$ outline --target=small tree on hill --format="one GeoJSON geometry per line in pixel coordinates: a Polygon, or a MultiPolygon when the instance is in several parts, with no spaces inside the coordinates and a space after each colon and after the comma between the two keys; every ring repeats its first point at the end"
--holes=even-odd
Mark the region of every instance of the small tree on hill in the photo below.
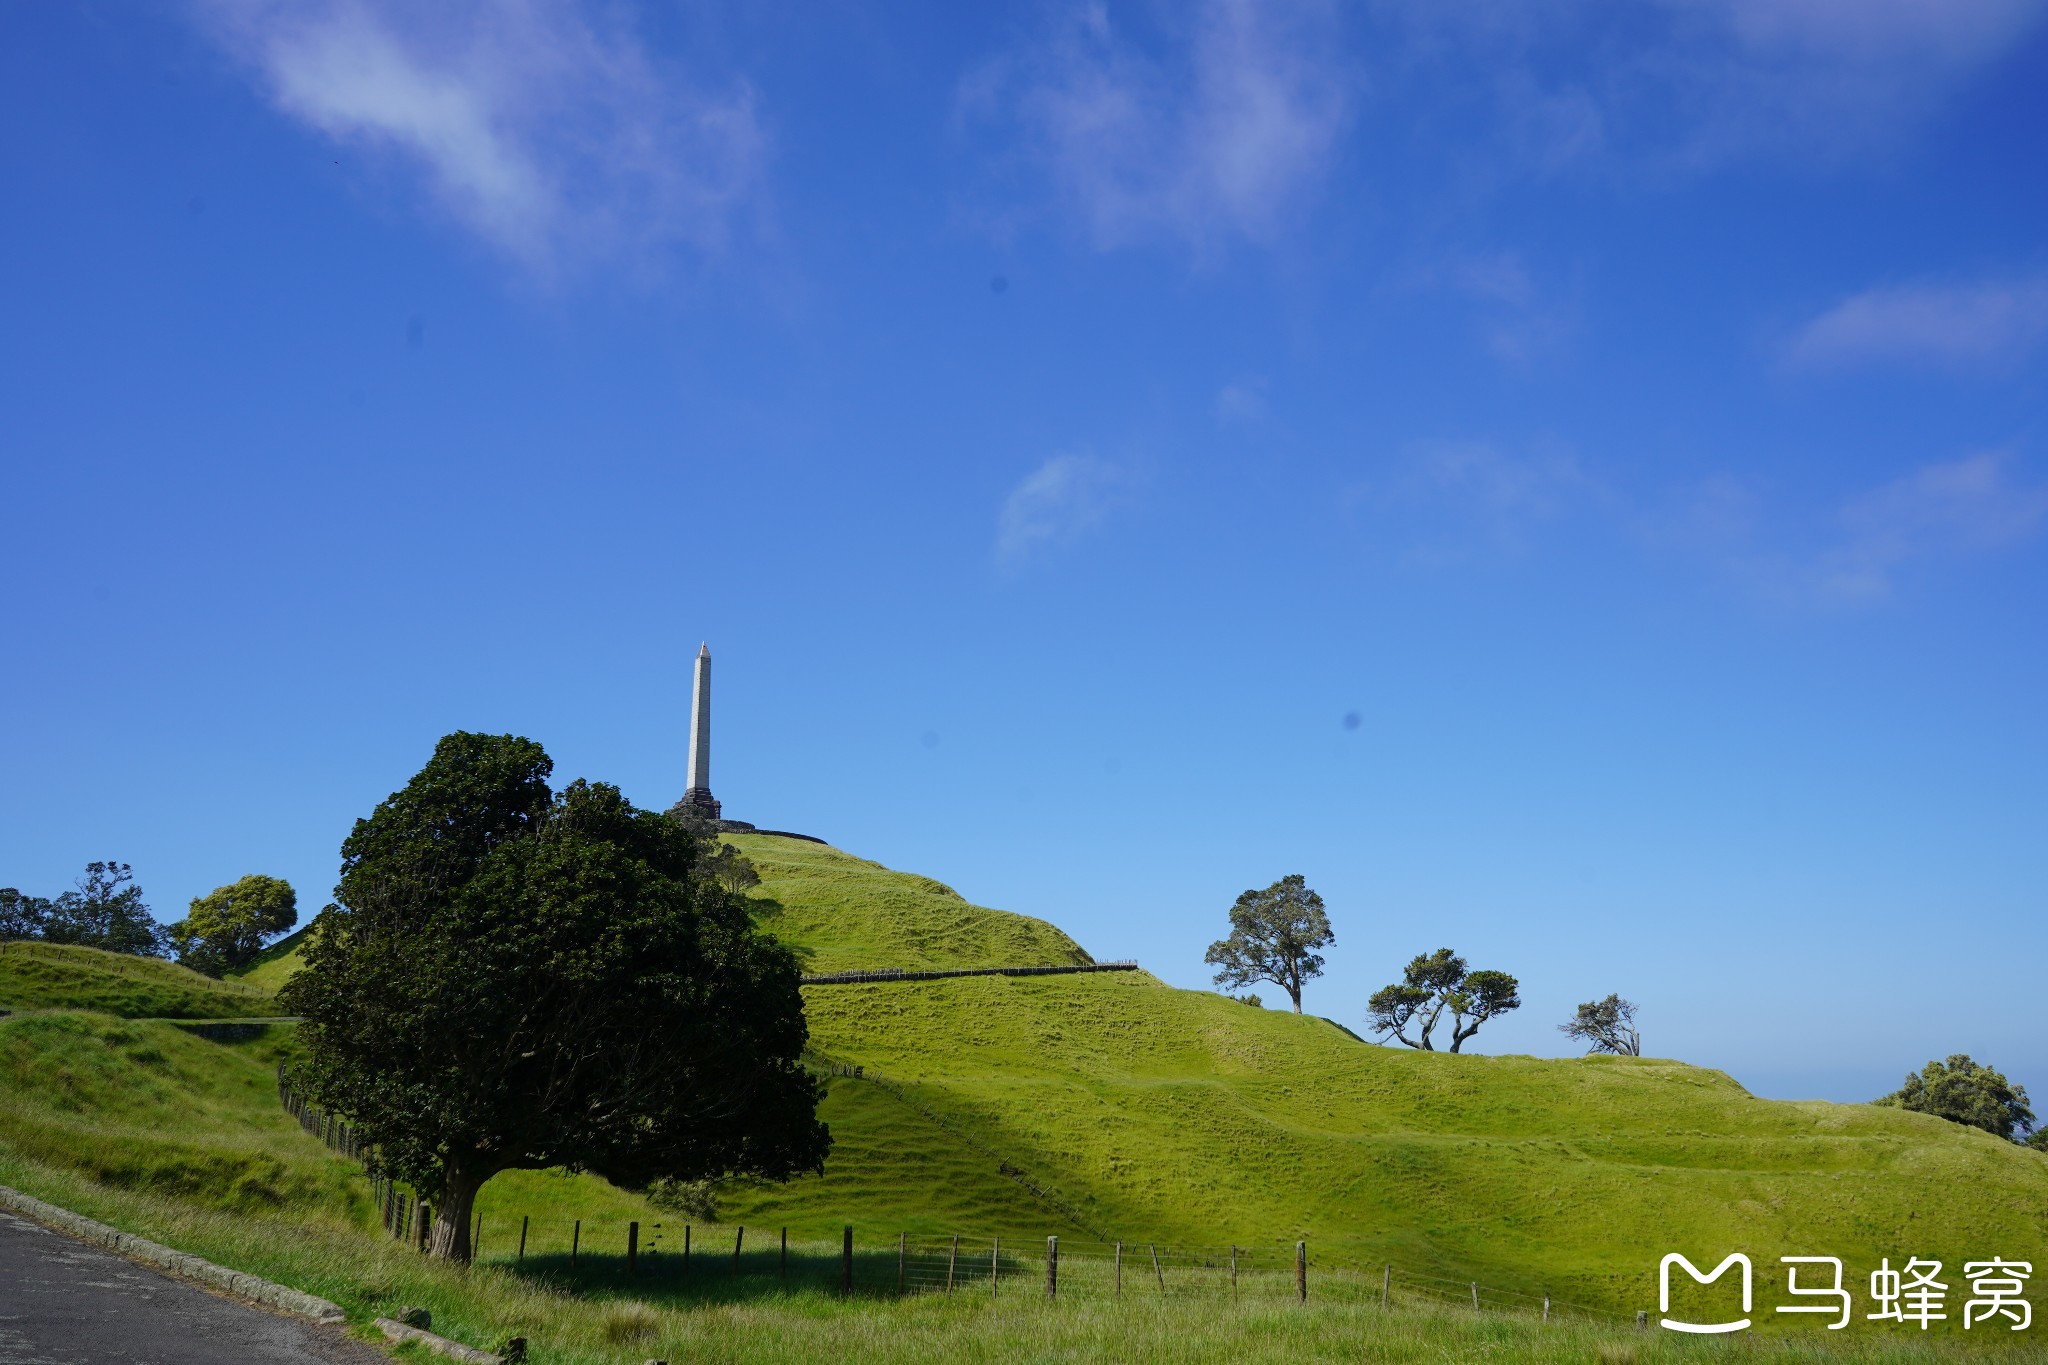
{"type": "Polygon", "coordinates": [[[1586,1041],[1590,1052],[1635,1056],[1641,1056],[1641,1037],[1635,1023],[1637,1005],[1611,993],[1603,1000],[1579,1004],[1574,1020],[1558,1026],[1567,1036],[1586,1041]]]}
{"type": "Polygon", "coordinates": [[[1268,982],[1288,992],[1295,1013],[1301,1013],[1301,993],[1304,982],[1320,974],[1325,960],[1314,950],[1330,945],[1335,938],[1319,894],[1306,887],[1303,874],[1289,874],[1262,891],[1246,890],[1229,911],[1232,934],[1208,947],[1204,962],[1221,968],[1214,977],[1216,984],[1232,990],[1258,982],[1268,982]]]}
{"type": "Polygon", "coordinates": [[[153,917],[127,864],[109,861],[90,863],[75,888],[40,904],[40,937],[46,942],[83,946],[114,952],[152,956],[164,953],[165,932],[153,917]]]}
{"type": "Polygon", "coordinates": [[[25,895],[16,888],[0,888],[0,941],[37,939],[41,937],[51,906],[49,899],[25,895]]]}
{"type": "Polygon", "coordinates": [[[701,806],[679,801],[669,809],[668,816],[684,827],[700,844],[699,860],[704,874],[731,894],[742,894],[761,883],[755,865],[735,846],[722,840],[717,819],[701,806]]]}
{"type": "Polygon", "coordinates": [[[799,1064],[807,1034],[794,955],[754,930],[742,904],[702,876],[698,842],[665,815],[635,810],[614,787],[580,781],[552,793],[548,756],[530,739],[458,733],[441,740],[428,764],[348,836],[336,898],[305,947],[305,966],[280,992],[280,1003],[298,1015],[305,1056],[286,1075],[312,1101],[349,1120],[370,1145],[373,1168],[411,1182],[435,1211],[430,1247],[434,1256],[467,1260],[474,1194],[498,1170],[560,1166],[592,1170],[627,1188],[745,1173],[779,1179],[822,1168],[830,1136],[814,1113],[823,1088],[799,1064]]]}
{"type": "Polygon", "coordinates": [[[1442,947],[1433,954],[1419,954],[1405,967],[1403,980],[1376,991],[1368,1003],[1368,1023],[1383,1038],[1390,1036],[1412,1048],[1435,1051],[1431,1035],[1446,1010],[1452,1015],[1451,1052],[1457,1053],[1485,1022],[1520,1007],[1517,979],[1507,973],[1491,970],[1469,971],[1465,959],[1442,947]]]}
{"type": "Polygon", "coordinates": [[[281,879],[253,873],[190,902],[188,917],[169,926],[167,934],[180,963],[216,977],[248,967],[260,953],[266,940],[289,931],[298,921],[294,888],[281,879]]]}
{"type": "Polygon", "coordinates": [[[1966,1054],[1953,1054],[1945,1062],[1929,1061],[1918,1074],[1907,1074],[1902,1089],[1879,1098],[1873,1102],[1934,1115],[1959,1123],[1980,1128],[2006,1139],[2015,1139],[2033,1127],[2035,1119],[2024,1087],[2011,1084],[1997,1070],[1976,1063],[1966,1054]]]}

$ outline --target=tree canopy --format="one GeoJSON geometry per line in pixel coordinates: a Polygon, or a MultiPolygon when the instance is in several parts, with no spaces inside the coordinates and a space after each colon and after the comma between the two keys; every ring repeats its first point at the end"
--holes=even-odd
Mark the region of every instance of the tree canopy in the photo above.
{"type": "Polygon", "coordinates": [[[261,952],[266,940],[291,930],[297,923],[296,893],[286,880],[252,873],[191,901],[187,917],[171,925],[166,933],[180,963],[215,977],[248,967],[261,952]]]}
{"type": "Polygon", "coordinates": [[[128,864],[108,861],[90,863],[75,888],[52,899],[26,895],[14,888],[0,888],[0,939],[32,939],[146,956],[162,955],[166,945],[165,929],[155,921],[128,864]]]}
{"type": "Polygon", "coordinates": [[[1588,1042],[1588,1052],[1641,1056],[1640,1035],[1635,1023],[1638,1006],[1614,993],[1602,1000],[1579,1004],[1574,1019],[1557,1027],[1567,1036],[1588,1042]]]}
{"type": "Polygon", "coordinates": [[[340,884],[280,1002],[298,1015],[305,1054],[287,1076],[312,1101],[348,1119],[371,1148],[373,1167],[411,1182],[434,1207],[432,1254],[466,1260],[474,1192],[498,1170],[560,1166],[594,1171],[627,1189],[741,1173],[777,1179],[821,1168],[830,1138],[815,1112],[823,1087],[799,1065],[806,1036],[795,956],[754,929],[744,906],[701,872],[702,842],[666,815],[634,809],[613,786],[578,780],[557,794],[547,784],[553,766],[539,744],[519,737],[458,733],[442,738],[424,769],[356,826],[344,845],[340,884]]]}
{"type": "Polygon", "coordinates": [[[1382,1039],[1391,1036],[1408,1047],[1435,1051],[1431,1035],[1446,1011],[1450,1011],[1452,1028],[1451,1052],[1457,1053],[1485,1022],[1520,1007],[1517,979],[1507,973],[1491,970],[1469,971],[1466,960],[1445,947],[1430,954],[1418,954],[1404,969],[1403,980],[1376,991],[1368,1003],[1368,1024],[1382,1039]],[[1411,1028],[1418,1036],[1408,1037],[1411,1028]]]}
{"type": "Polygon", "coordinates": [[[2002,1138],[2016,1139],[2033,1127],[2035,1120],[2024,1086],[2012,1085],[1999,1071],[1977,1063],[1967,1054],[1953,1054],[1944,1061],[1929,1061],[1919,1073],[1908,1074],[1901,1089],[1879,1098],[1873,1102],[1929,1114],[1988,1131],[2002,1138]]]}
{"type": "Polygon", "coordinates": [[[1320,895],[1306,886],[1303,874],[1289,874],[1263,890],[1245,890],[1229,911],[1231,935],[1210,945],[1204,961],[1220,968],[1213,981],[1229,990],[1260,982],[1270,983],[1288,992],[1295,1013],[1300,1014],[1303,983],[1320,974],[1325,960],[1315,950],[1330,945],[1335,939],[1320,895]]]}

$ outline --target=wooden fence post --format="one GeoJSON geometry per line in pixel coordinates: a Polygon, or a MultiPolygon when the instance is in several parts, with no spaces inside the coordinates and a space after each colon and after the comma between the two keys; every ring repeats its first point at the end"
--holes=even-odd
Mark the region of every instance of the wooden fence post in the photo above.
{"type": "Polygon", "coordinates": [[[483,1216],[479,1210],[475,1218],[470,1250],[472,1261],[480,1254],[480,1239],[483,1216]]]}
{"type": "Polygon", "coordinates": [[[853,1287],[853,1225],[845,1225],[843,1230],[841,1292],[850,1297],[853,1287]]]}
{"type": "Polygon", "coordinates": [[[1152,1262],[1160,1291],[1164,1298],[1166,1290],[1163,1278],[1163,1274],[1156,1249],[1156,1244],[1148,1244],[1152,1262]]]}
{"type": "Polygon", "coordinates": [[[736,1230],[735,1245],[733,1256],[733,1274],[739,1273],[740,1268],[741,1252],[744,1234],[744,1225],[739,1225],[736,1230]]]}
{"type": "Polygon", "coordinates": [[[992,1239],[991,1266],[991,1297],[995,1297],[998,1291],[998,1282],[1000,1247],[1000,1237],[995,1235],[992,1239]]]}
{"type": "Polygon", "coordinates": [[[428,1249],[430,1236],[430,1229],[432,1222],[432,1211],[431,1206],[422,1202],[419,1206],[419,1229],[418,1246],[420,1251],[424,1252],[428,1249]]]}
{"type": "Polygon", "coordinates": [[[1648,1314],[1646,1310],[1639,1310],[1636,1315],[1636,1326],[1639,1331],[1647,1331],[1648,1327],[1648,1314]]]}
{"type": "Polygon", "coordinates": [[[1472,1304],[1475,1312],[1480,1311],[1479,1295],[1476,1282],[1471,1282],[1471,1292],[1472,1304]]]}
{"type": "Polygon", "coordinates": [[[1296,1280],[1298,1299],[1305,1304],[1308,1295],[1305,1241],[1298,1241],[1296,1245],[1296,1280]]]}
{"type": "Polygon", "coordinates": [[[572,1232],[571,1268],[576,1267],[580,1242],[580,1218],[574,1221],[572,1232]]]}
{"type": "Polygon", "coordinates": [[[1391,1265],[1387,1264],[1384,1268],[1383,1275],[1382,1301],[1381,1305],[1383,1310],[1387,1309],[1390,1304],[1391,1270],[1391,1265]]]}
{"type": "Polygon", "coordinates": [[[692,1226],[686,1223],[682,1263],[683,1271],[687,1274],[690,1267],[691,1250],[692,1226]]]}
{"type": "Polygon", "coordinates": [[[907,1233],[899,1232],[899,1239],[898,1283],[897,1287],[899,1298],[905,1294],[907,1258],[907,1233]]]}
{"type": "Polygon", "coordinates": [[[949,1254],[946,1282],[946,1292],[949,1296],[953,1292],[954,1286],[959,1244],[959,1234],[952,1235],[949,1254]]]}
{"type": "Polygon", "coordinates": [[[1238,1280],[1237,1249],[1233,1243],[1229,1250],[1229,1263],[1232,1294],[1234,1304],[1238,1302],[1238,1280]]]}
{"type": "Polygon", "coordinates": [[[1058,1244],[1057,1235],[1047,1238],[1047,1250],[1046,1263],[1047,1267],[1046,1292],[1048,1299],[1055,1299],[1057,1291],[1058,1244]]]}
{"type": "Polygon", "coordinates": [[[1542,1317],[1542,1321],[1547,1324],[1550,1319],[1551,1299],[1546,1295],[1543,1301],[1542,1317]]]}
{"type": "Polygon", "coordinates": [[[1120,1240],[1115,1243],[1114,1266],[1114,1285],[1113,1296],[1120,1299],[1121,1287],[1121,1263],[1123,1244],[1120,1240]]]}
{"type": "Polygon", "coordinates": [[[639,1227],[638,1221],[631,1221],[629,1225],[627,1251],[627,1271],[630,1276],[637,1273],[637,1250],[639,1227]]]}
{"type": "Polygon", "coordinates": [[[522,1215],[522,1219],[517,1258],[517,1262],[523,1264],[523,1257],[528,1233],[529,1215],[522,1215]]]}

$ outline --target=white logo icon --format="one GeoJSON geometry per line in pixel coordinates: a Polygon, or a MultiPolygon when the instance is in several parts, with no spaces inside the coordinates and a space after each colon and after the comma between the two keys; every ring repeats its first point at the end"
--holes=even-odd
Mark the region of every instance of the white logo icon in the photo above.
{"type": "MultiPolygon", "coordinates": [[[[1670,1271],[1674,1264],[1682,1266],[1695,1282],[1704,1285],[1715,1281],[1732,1266],[1739,1265],[1741,1269],[1742,1311],[1747,1315],[1752,1309],[1752,1266],[1747,1256],[1740,1253],[1729,1254],[1711,1273],[1703,1273],[1680,1253],[1666,1254],[1660,1263],[1660,1313],[1668,1315],[1670,1311],[1670,1271]]],[[[1698,1334],[1722,1334],[1748,1329],[1752,1324],[1748,1317],[1726,1323],[1698,1324],[1678,1321],[1663,1315],[1660,1325],[1669,1330],[1698,1334]]]]}

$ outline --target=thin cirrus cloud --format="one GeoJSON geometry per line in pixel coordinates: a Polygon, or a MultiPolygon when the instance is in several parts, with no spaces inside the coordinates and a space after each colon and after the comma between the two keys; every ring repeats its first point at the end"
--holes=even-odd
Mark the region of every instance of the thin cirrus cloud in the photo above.
{"type": "Polygon", "coordinates": [[[2048,521],[2048,485],[2026,483],[2016,476],[2013,452],[1996,450],[1928,465],[1848,501],[1841,510],[1842,541],[1811,564],[1806,578],[1811,591],[1825,601],[1862,602],[1889,597],[1898,575],[1912,564],[1984,553],[2014,546],[2033,537],[2048,521]]]}
{"type": "Polygon", "coordinates": [[[396,160],[418,174],[437,207],[498,251],[533,270],[549,273],[599,255],[657,253],[677,246],[716,249],[759,189],[768,143],[749,87],[698,88],[661,66],[631,31],[568,0],[530,0],[509,4],[412,5],[389,0],[201,0],[194,11],[203,27],[250,71],[276,109],[335,143],[396,160]]]}
{"type": "Polygon", "coordinates": [[[1062,454],[1049,457],[1015,486],[1006,497],[998,515],[994,552],[997,565],[1013,572],[1043,554],[1069,544],[1098,527],[1127,495],[1132,481],[1128,468],[1085,454],[1062,454]]]}
{"type": "Polygon", "coordinates": [[[1203,0],[1184,9],[1166,8],[1160,30],[1142,37],[1098,2],[1080,6],[1040,41],[972,72],[961,88],[961,107],[968,121],[998,125],[1095,248],[1106,250],[1165,238],[1210,255],[1232,241],[1273,243],[1312,199],[1326,177],[1350,112],[1350,73],[1337,38],[1336,12],[1318,1],[1258,4],[1248,0],[1203,0]]]}
{"type": "Polygon", "coordinates": [[[2021,360],[2048,336],[2048,274],[1954,286],[1909,285],[1872,289],[1842,300],[1802,326],[1786,346],[1785,363],[1797,370],[1841,369],[1873,365],[2002,366],[2021,360]]]}
{"type": "Polygon", "coordinates": [[[1504,160],[1520,175],[1614,160],[1683,170],[1760,156],[1840,156],[1883,145],[1973,74],[2012,51],[2048,14],[2048,0],[1656,0],[1652,3],[1530,5],[1518,0],[1475,0],[1450,6],[1421,0],[1383,0],[1376,12],[1401,36],[1409,78],[1481,98],[1494,112],[1504,160]]]}

